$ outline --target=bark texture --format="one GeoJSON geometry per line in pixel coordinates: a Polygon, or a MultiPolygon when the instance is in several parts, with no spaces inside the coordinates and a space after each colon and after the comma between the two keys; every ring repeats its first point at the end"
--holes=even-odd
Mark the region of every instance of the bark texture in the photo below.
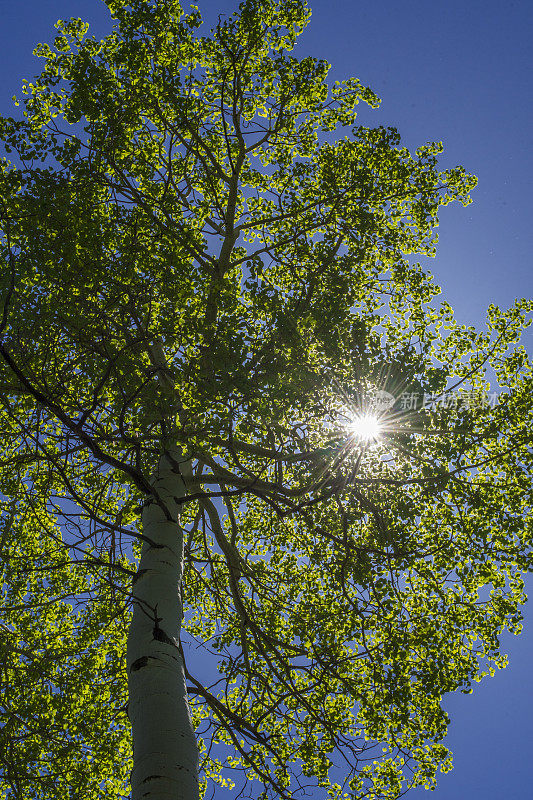
{"type": "Polygon", "coordinates": [[[134,762],[131,778],[133,800],[195,800],[199,797],[198,782],[198,752],[187,698],[183,665],[179,645],[180,630],[183,614],[181,598],[181,583],[183,568],[183,535],[179,522],[180,503],[185,493],[185,484],[176,464],[182,457],[174,451],[162,456],[152,482],[157,497],[144,508],[142,516],[143,534],[152,542],[144,544],[138,571],[133,583],[134,611],[128,639],[127,660],[129,695],[128,713],[132,727],[134,762]]]}

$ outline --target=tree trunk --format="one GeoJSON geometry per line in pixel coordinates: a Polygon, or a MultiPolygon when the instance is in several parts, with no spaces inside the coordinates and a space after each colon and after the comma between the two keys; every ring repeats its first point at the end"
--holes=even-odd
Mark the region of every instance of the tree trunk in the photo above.
{"type": "MultiPolygon", "coordinates": [[[[187,698],[183,665],[179,647],[179,641],[182,617],[181,584],[183,569],[183,534],[179,521],[180,502],[185,493],[185,484],[178,470],[164,454],[160,460],[152,483],[161,503],[153,499],[142,512],[142,532],[151,543],[144,542],[138,571],[133,581],[134,611],[128,638],[127,661],[129,695],[128,714],[132,726],[134,764],[131,776],[132,800],[197,800],[199,796],[198,783],[198,751],[187,698]]],[[[183,457],[174,450],[170,455],[179,462],[183,457]]]]}

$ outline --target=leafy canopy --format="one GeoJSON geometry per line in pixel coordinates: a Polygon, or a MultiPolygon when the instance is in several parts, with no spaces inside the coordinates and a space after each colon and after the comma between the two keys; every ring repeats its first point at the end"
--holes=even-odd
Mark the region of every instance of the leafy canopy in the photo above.
{"type": "Polygon", "coordinates": [[[204,37],[197,8],[185,15],[178,2],[105,0],[114,21],[110,34],[98,42],[81,20],[59,21],[54,44],[37,46],[45,68],[25,89],[25,117],[0,119],[5,153],[0,178],[2,240],[1,361],[2,649],[6,688],[1,714],[1,779],[6,798],[126,798],[130,755],[124,658],[129,592],[142,538],[138,513],[160,452],[177,444],[194,471],[182,521],[186,532],[183,643],[204,783],[228,786],[243,773],[262,784],[261,797],[298,797],[306,786],[322,785],[331,797],[396,798],[407,785],[433,785],[437,770],[450,768],[442,697],[506,663],[498,644],[503,629],[519,632],[524,573],[531,563],[531,366],[518,342],[532,306],[523,301],[507,312],[491,306],[485,332],[458,325],[448,304],[436,305],[439,289],[410,255],[434,256],[438,208],[452,201],[468,202],[475,180],[461,168],[439,170],[440,143],[425,144],[411,155],[394,129],[355,124],[356,105],[378,106],[378,98],[355,78],[327,85],[328,63],[291,53],[311,14],[301,0],[248,0],[204,37]],[[341,423],[341,415],[357,413],[375,388],[394,394],[398,402],[382,414],[383,434],[372,445],[360,443],[341,423]],[[398,400],[403,395],[440,396],[453,386],[466,401],[408,412],[398,400]],[[500,387],[496,406],[465,402],[489,388],[489,378],[500,387]]]}

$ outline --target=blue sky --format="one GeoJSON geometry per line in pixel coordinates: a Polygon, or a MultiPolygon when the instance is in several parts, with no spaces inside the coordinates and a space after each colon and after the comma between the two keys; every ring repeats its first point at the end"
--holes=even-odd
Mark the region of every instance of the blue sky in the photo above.
{"type": "MultiPolygon", "coordinates": [[[[530,78],[533,65],[533,5],[530,1],[454,0],[438,3],[427,0],[374,0],[366,3],[350,0],[314,0],[312,23],[302,38],[298,52],[324,58],[333,64],[332,79],[356,75],[383,99],[380,111],[361,110],[360,123],[396,126],[406,145],[413,148],[429,140],[444,141],[443,166],[463,165],[480,178],[472,206],[442,209],[438,255],[428,264],[462,322],[480,325],[490,301],[506,307],[518,296],[532,296],[533,225],[530,189],[533,177],[533,114],[530,98],[530,78]]],[[[526,608],[525,635],[505,638],[503,649],[510,655],[510,667],[475,688],[474,695],[453,695],[445,702],[452,719],[447,743],[454,752],[455,771],[442,777],[433,800],[517,800],[530,795],[533,775],[533,696],[531,664],[533,660],[533,609],[526,608]]],[[[30,55],[35,43],[53,38],[53,24],[59,17],[80,16],[89,21],[95,35],[105,32],[106,10],[101,0],[0,0],[0,66],[0,113],[11,114],[11,96],[19,91],[22,77],[29,78],[39,70],[39,62],[30,55]]],[[[230,0],[195,0],[209,21],[234,9],[230,0]]],[[[524,340],[533,352],[533,333],[524,340]]],[[[421,798],[421,790],[410,796],[421,798]]]]}

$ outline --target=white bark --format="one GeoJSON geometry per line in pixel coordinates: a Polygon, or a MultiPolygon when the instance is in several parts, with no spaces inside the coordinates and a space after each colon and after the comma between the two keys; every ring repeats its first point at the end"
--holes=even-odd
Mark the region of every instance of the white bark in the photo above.
{"type": "MultiPolygon", "coordinates": [[[[179,522],[180,501],[185,493],[185,485],[176,467],[163,455],[151,482],[163,504],[152,502],[143,509],[142,519],[143,533],[153,544],[144,543],[138,571],[133,583],[134,611],[128,638],[127,661],[129,694],[128,715],[132,726],[134,762],[131,778],[133,800],[198,800],[198,752],[187,699],[183,665],[178,645],[183,614],[180,591],[183,568],[183,534],[179,522]]],[[[183,457],[175,450],[170,454],[178,461],[183,457]]]]}

